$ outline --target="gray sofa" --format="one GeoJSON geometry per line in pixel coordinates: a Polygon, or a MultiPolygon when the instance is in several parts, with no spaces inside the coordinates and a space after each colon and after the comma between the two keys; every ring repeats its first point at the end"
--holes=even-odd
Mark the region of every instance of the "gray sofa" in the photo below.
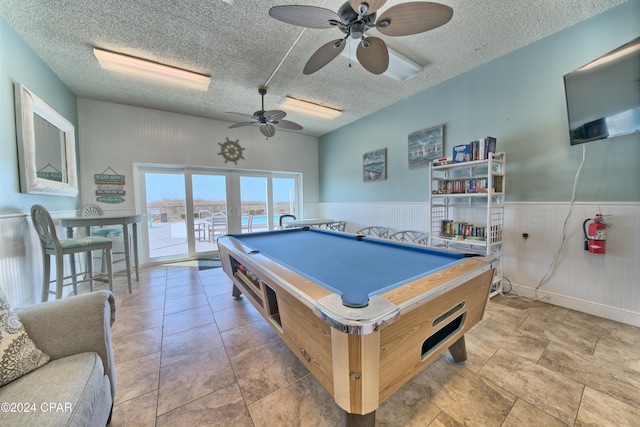
{"type": "Polygon", "coordinates": [[[21,308],[15,310],[29,335],[39,349],[48,354],[52,358],[47,364],[7,384],[0,388],[0,426],[103,426],[109,423],[116,389],[116,380],[111,337],[111,327],[115,318],[115,304],[113,295],[107,291],[94,292],[21,308]]]}

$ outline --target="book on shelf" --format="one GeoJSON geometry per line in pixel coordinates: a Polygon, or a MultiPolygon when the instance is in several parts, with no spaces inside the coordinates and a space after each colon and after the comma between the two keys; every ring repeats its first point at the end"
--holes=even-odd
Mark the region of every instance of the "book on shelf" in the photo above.
{"type": "Polygon", "coordinates": [[[486,227],[482,226],[477,226],[464,222],[458,222],[451,220],[442,220],[441,222],[440,237],[456,240],[463,240],[478,241],[482,242],[486,241],[486,227]]]}
{"type": "Polygon", "coordinates": [[[470,160],[470,144],[463,144],[459,145],[453,147],[453,163],[459,163],[466,162],[470,160]]]}
{"type": "MultiPolygon", "coordinates": [[[[453,147],[453,152],[452,163],[460,163],[469,161],[484,160],[488,159],[491,153],[495,153],[497,140],[494,137],[488,136],[487,137],[472,141],[467,144],[458,145],[453,147]]],[[[449,164],[447,163],[438,163],[438,165],[445,164],[449,164]]]]}
{"type": "Polygon", "coordinates": [[[497,142],[496,138],[488,136],[484,138],[484,142],[483,159],[488,159],[490,153],[496,153],[496,146],[497,142]]]}

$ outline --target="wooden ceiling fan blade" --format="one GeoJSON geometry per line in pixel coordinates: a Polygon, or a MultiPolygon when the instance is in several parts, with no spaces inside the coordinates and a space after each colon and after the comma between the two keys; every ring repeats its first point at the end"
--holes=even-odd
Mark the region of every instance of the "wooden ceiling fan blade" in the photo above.
{"type": "Polygon", "coordinates": [[[327,43],[318,49],[311,57],[306,64],[303,70],[303,74],[308,75],[312,74],[325,66],[339,55],[343,51],[346,44],[341,38],[337,40],[334,40],[327,43]],[[335,46],[339,43],[338,47],[335,46]]]}
{"type": "Polygon", "coordinates": [[[367,15],[375,12],[385,4],[387,0],[348,0],[351,6],[354,11],[359,12],[359,4],[363,3],[369,4],[366,12],[367,15]]]}
{"type": "Polygon", "coordinates": [[[263,114],[266,119],[271,120],[275,120],[277,121],[285,117],[287,114],[286,112],[279,110],[268,110],[270,111],[265,111],[263,114]]]}
{"type": "Polygon", "coordinates": [[[403,36],[416,34],[431,30],[445,24],[450,21],[453,15],[453,8],[442,4],[430,2],[411,2],[404,3],[391,7],[380,16],[377,21],[377,30],[381,33],[388,36],[403,36]],[[386,21],[389,23],[386,27],[380,24],[386,21]]]}
{"type": "Polygon", "coordinates": [[[242,123],[237,123],[232,125],[228,127],[229,129],[236,128],[244,126],[256,124],[258,122],[240,122],[242,123]]]}
{"type": "Polygon", "coordinates": [[[254,115],[242,113],[234,112],[226,112],[226,114],[233,114],[231,115],[239,116],[246,119],[246,118],[251,119],[258,120],[259,118],[254,115]]]}
{"type": "Polygon", "coordinates": [[[328,9],[314,6],[296,5],[287,5],[283,6],[274,6],[269,11],[269,16],[286,23],[300,26],[310,28],[322,29],[331,28],[336,25],[330,22],[340,22],[340,17],[334,12],[328,9]]]}
{"type": "Polygon", "coordinates": [[[366,39],[369,43],[369,47],[363,47],[363,41],[359,44],[356,52],[356,56],[361,65],[370,72],[374,74],[382,74],[387,70],[389,63],[389,53],[386,45],[382,39],[374,37],[367,37],[366,39]]]}
{"type": "Polygon", "coordinates": [[[264,136],[269,137],[273,137],[275,134],[275,128],[272,124],[266,123],[264,123],[260,125],[260,131],[264,136]]]}
{"type": "Polygon", "coordinates": [[[291,130],[301,130],[304,128],[303,127],[296,123],[290,121],[284,120],[280,120],[276,123],[274,123],[274,125],[280,128],[291,130]]]}

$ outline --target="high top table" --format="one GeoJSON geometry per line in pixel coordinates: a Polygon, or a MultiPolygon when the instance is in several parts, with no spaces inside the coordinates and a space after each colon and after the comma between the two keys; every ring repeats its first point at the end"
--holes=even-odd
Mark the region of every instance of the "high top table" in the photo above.
{"type": "Polygon", "coordinates": [[[73,238],[73,229],[76,227],[84,227],[86,231],[86,236],[90,235],[90,230],[92,226],[106,226],[121,225],[123,229],[124,249],[126,267],[129,290],[131,293],[131,264],[129,246],[129,224],[133,224],[134,267],[135,265],[136,282],[139,281],[138,237],[137,230],[137,224],[143,221],[143,214],[132,214],[130,215],[113,215],[91,216],[80,216],[61,218],[61,225],[66,228],[68,238],[73,238]]]}

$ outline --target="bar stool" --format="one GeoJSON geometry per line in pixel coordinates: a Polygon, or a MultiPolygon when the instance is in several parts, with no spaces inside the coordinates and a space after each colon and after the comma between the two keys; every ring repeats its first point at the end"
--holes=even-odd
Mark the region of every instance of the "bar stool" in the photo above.
{"type": "Polygon", "coordinates": [[[93,291],[93,280],[99,280],[104,281],[105,277],[109,284],[109,288],[113,293],[113,279],[111,259],[112,240],[104,237],[97,236],[63,239],[58,239],[54,223],[48,211],[42,205],[32,205],[31,210],[32,221],[40,240],[44,266],[43,279],[42,302],[48,301],[49,287],[50,283],[56,281],[56,299],[61,299],[64,286],[73,285],[74,294],[77,294],[77,285],[86,282],[90,282],[90,290],[93,291]],[[107,273],[94,275],[92,265],[92,250],[105,251],[107,262],[107,273]],[[76,273],[75,260],[75,253],[87,253],[87,265],[85,279],[78,279],[79,274],[76,273]],[[70,255],[71,276],[64,277],[64,255],[70,255]],[[52,254],[56,259],[56,280],[50,281],[51,258],[52,254]],[[65,279],[71,279],[70,283],[64,283],[65,279]]]}
{"type": "Polygon", "coordinates": [[[388,238],[392,240],[396,240],[400,241],[426,245],[428,242],[428,233],[420,231],[408,230],[403,230],[390,235],[388,238]]]}
{"type": "MultiPolygon", "coordinates": [[[[114,226],[107,227],[98,226],[90,228],[90,235],[104,237],[114,240],[123,234],[123,228],[120,226],[112,227],[114,226]]],[[[99,206],[92,204],[87,204],[82,207],[81,212],[81,216],[101,216],[105,214],[99,206]]],[[[106,261],[106,255],[103,250],[100,257],[94,257],[94,259],[100,259],[101,271],[104,272],[104,268],[106,261]]],[[[112,247],[112,255],[124,255],[125,251],[117,252],[112,247]]],[[[114,259],[113,262],[115,264],[124,260],[124,258],[120,259],[114,259]]]]}

